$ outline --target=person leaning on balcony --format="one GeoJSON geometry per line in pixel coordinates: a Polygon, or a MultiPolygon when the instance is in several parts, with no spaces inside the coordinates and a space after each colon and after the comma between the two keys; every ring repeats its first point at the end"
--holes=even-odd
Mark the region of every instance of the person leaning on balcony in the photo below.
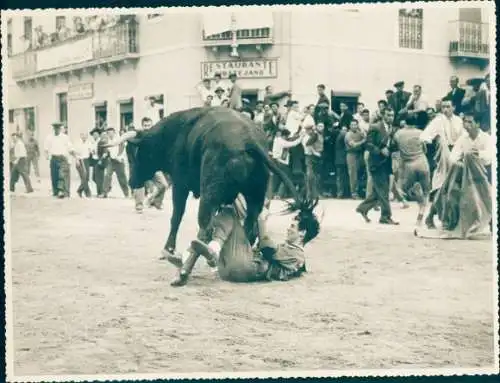
{"type": "Polygon", "coordinates": [[[69,183],[70,169],[69,163],[70,155],[73,155],[75,152],[68,136],[62,132],[62,128],[63,124],[59,122],[52,123],[53,131],[46,139],[44,147],[47,159],[50,159],[50,171],[53,196],[60,198],[70,197],[69,183]]]}

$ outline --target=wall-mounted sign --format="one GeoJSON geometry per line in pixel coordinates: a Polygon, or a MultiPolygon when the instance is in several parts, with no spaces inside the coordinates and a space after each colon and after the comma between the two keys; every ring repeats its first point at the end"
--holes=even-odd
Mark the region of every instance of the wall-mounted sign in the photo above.
{"type": "Polygon", "coordinates": [[[239,78],[276,78],[278,71],[277,62],[278,64],[278,59],[274,58],[267,59],[266,57],[261,59],[241,60],[211,61],[201,63],[201,78],[213,78],[215,73],[220,73],[223,78],[228,78],[229,74],[233,72],[236,73],[239,78]]]}
{"type": "Polygon", "coordinates": [[[93,83],[81,83],[79,84],[73,84],[68,87],[68,98],[72,100],[83,99],[92,98],[93,96],[93,83]]]}

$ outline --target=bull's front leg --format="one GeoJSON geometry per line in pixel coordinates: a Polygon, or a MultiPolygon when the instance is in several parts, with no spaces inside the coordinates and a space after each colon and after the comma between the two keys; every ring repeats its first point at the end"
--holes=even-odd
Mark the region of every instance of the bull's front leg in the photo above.
{"type": "MultiPolygon", "coordinates": [[[[202,196],[200,200],[198,215],[198,219],[199,229],[197,237],[200,240],[204,242],[208,242],[210,238],[210,226],[212,218],[215,212],[220,205],[206,199],[202,196]]],[[[200,255],[191,248],[188,249],[189,254],[185,260],[183,261],[177,277],[171,284],[172,286],[177,287],[184,286],[188,281],[190,275],[200,255]]]]}

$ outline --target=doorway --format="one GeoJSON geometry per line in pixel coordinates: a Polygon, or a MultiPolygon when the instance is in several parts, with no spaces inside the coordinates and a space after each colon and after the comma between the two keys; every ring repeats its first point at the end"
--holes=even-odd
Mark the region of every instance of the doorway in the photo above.
{"type": "Polygon", "coordinates": [[[347,106],[349,111],[353,114],[355,114],[357,109],[357,104],[359,99],[360,93],[354,92],[339,92],[331,91],[331,108],[335,113],[340,114],[340,104],[344,102],[347,106]]]}
{"type": "Polygon", "coordinates": [[[245,99],[249,101],[249,107],[253,110],[255,109],[258,99],[258,89],[245,89],[247,90],[242,90],[242,99],[245,99]]]}

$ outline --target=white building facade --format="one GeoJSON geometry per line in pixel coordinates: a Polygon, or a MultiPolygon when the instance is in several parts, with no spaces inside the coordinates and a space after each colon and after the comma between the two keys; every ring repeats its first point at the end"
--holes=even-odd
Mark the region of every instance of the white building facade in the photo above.
{"type": "Polygon", "coordinates": [[[409,91],[413,84],[420,84],[426,97],[432,102],[443,97],[449,90],[449,76],[458,75],[462,84],[472,78],[484,77],[488,70],[494,44],[489,37],[495,20],[492,4],[473,5],[457,3],[454,7],[433,7],[431,3],[420,9],[403,9],[387,4],[350,6],[261,8],[257,11],[245,9],[210,11],[159,10],[157,14],[138,14],[133,17],[123,16],[121,20],[102,18],[102,28],[85,27],[79,34],[73,31],[87,17],[66,12],[13,14],[6,13],[2,23],[9,56],[3,69],[7,75],[7,101],[10,129],[35,130],[35,136],[42,140],[50,131],[50,123],[56,120],[66,122],[71,139],[94,128],[97,120],[120,129],[130,123],[139,124],[142,117],[150,112],[146,99],[155,101],[154,113],[160,116],[203,104],[195,86],[205,77],[211,78],[215,72],[221,72],[225,78],[232,71],[237,71],[245,97],[253,101],[263,98],[265,86],[271,85],[275,91],[289,90],[302,105],[317,102],[316,84],[325,84],[335,106],[341,100],[353,105],[360,100],[373,110],[377,102],[396,81],[404,80],[409,91]]]}

